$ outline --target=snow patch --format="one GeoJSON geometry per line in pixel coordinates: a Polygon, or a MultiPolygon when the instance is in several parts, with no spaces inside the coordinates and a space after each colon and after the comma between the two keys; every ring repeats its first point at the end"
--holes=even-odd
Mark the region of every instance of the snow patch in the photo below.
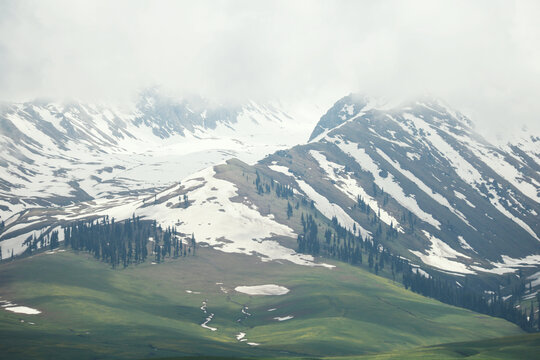
{"type": "Polygon", "coordinates": [[[467,199],[465,195],[455,190],[454,189],[454,193],[456,197],[466,202],[466,204],[472,208],[473,208],[477,207],[469,201],[467,199]]]}
{"type": "Polygon", "coordinates": [[[460,257],[470,259],[470,257],[458,252],[445,243],[428,232],[423,230],[424,234],[432,244],[426,255],[419,251],[408,250],[412,253],[417,256],[426,264],[434,267],[440,269],[454,273],[465,274],[475,274],[477,273],[467,268],[466,264],[451,260],[460,257]]]}
{"type": "Polygon", "coordinates": [[[5,310],[10,311],[16,313],[20,313],[30,315],[34,315],[42,313],[39,310],[24,306],[14,306],[12,307],[6,307],[5,310]]]}
{"type": "Polygon", "coordinates": [[[463,236],[459,235],[458,238],[458,240],[460,244],[463,249],[470,250],[476,253],[476,250],[469,245],[466,241],[463,236]]]}
{"type": "Polygon", "coordinates": [[[474,269],[479,271],[497,274],[501,275],[507,273],[515,272],[522,267],[534,267],[540,265],[540,255],[535,254],[520,258],[513,258],[506,255],[502,255],[502,262],[491,262],[493,269],[488,269],[478,266],[470,266],[474,269]]]}
{"type": "Polygon", "coordinates": [[[238,292],[244,293],[250,295],[283,295],[287,294],[290,290],[286,287],[273,284],[269,284],[265,285],[245,286],[237,286],[234,290],[238,292]]]}

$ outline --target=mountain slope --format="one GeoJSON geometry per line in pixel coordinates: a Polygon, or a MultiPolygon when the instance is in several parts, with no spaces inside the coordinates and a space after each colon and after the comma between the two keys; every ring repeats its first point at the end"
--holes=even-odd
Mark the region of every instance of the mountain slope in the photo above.
{"type": "MultiPolygon", "coordinates": [[[[417,277],[443,276],[449,286],[464,287],[481,284],[476,291],[501,289],[501,295],[510,295],[513,288],[492,280],[496,274],[522,270],[520,276],[532,276],[539,252],[534,212],[540,210],[529,186],[538,181],[534,171],[504,150],[477,137],[466,119],[437,103],[418,102],[392,109],[372,107],[353,113],[316,135],[310,143],[279,151],[252,165],[235,159],[196,172],[159,191],[90,200],[62,206],[26,209],[7,221],[0,245],[6,255],[27,253],[22,259],[0,264],[2,294],[11,295],[6,300],[43,311],[43,318],[23,317],[29,327],[18,333],[28,345],[25,350],[29,356],[51,344],[51,332],[67,346],[70,357],[84,346],[87,354],[95,355],[98,348],[117,357],[168,356],[195,354],[216,355],[243,355],[276,356],[286,351],[295,356],[347,356],[520,333],[512,324],[412,294],[390,280],[400,273],[398,257],[388,258],[388,252],[411,259],[417,277]],[[127,219],[135,215],[186,234],[194,234],[199,246],[197,256],[165,261],[159,264],[143,263],[120,270],[109,270],[83,252],[60,251],[31,253],[27,245],[47,246],[54,231],[80,220],[127,219]],[[291,290],[285,295],[263,297],[240,294],[236,286],[275,284],[291,290]],[[146,343],[126,329],[139,328],[144,324],[146,343]],[[108,343],[113,318],[113,332],[123,335],[119,343],[108,343]],[[495,164],[504,168],[515,167],[518,173],[497,173],[495,164]],[[63,299],[67,293],[74,307],[66,307],[63,299]],[[50,296],[50,288],[57,289],[62,298],[50,296]],[[81,314],[79,306],[90,309],[93,315],[81,314]],[[69,324],[75,319],[84,326],[75,329],[69,324]],[[97,277],[84,284],[90,272],[97,277]],[[32,328],[27,321],[41,325],[32,328]]],[[[0,320],[4,335],[14,334],[20,316],[1,311],[0,320]]],[[[15,339],[9,351],[18,352],[15,339]]]]}
{"type": "Polygon", "coordinates": [[[194,172],[233,157],[253,162],[278,149],[285,148],[304,141],[312,123],[301,116],[293,118],[278,105],[249,103],[239,106],[220,105],[198,97],[175,99],[163,96],[155,90],[148,90],[142,93],[137,103],[127,108],[73,102],[64,104],[37,101],[20,104],[4,104],[0,110],[0,218],[5,221],[14,214],[30,207],[62,206],[92,199],[142,193],[151,193],[194,172]],[[294,119],[296,126],[287,126],[294,119]]]}
{"type": "MultiPolygon", "coordinates": [[[[318,188],[329,188],[329,183],[333,183],[331,199],[336,200],[341,195],[351,198],[348,203],[344,200],[337,201],[345,210],[359,194],[375,209],[386,206],[380,219],[388,224],[392,215],[394,226],[407,227],[404,221],[410,223],[409,211],[413,217],[418,236],[426,240],[425,250],[408,248],[426,264],[443,270],[466,274],[487,270],[474,262],[482,258],[492,261],[492,271],[496,273],[511,271],[511,267],[520,262],[538,264],[540,224],[538,220],[540,193],[540,174],[538,170],[538,143],[533,136],[528,142],[520,142],[521,147],[512,145],[494,146],[485,141],[472,129],[470,120],[437,101],[426,99],[388,109],[369,106],[364,98],[351,95],[340,100],[321,120],[311,137],[311,143],[295,151],[299,156],[312,159],[309,165],[329,181],[318,188]],[[385,195],[381,198],[381,189],[385,195]]],[[[299,171],[295,160],[280,159],[292,163],[292,172],[299,171]]]]}
{"type": "Polygon", "coordinates": [[[236,162],[192,175],[161,193],[84,202],[60,208],[29,210],[8,221],[2,237],[4,250],[20,253],[26,248],[20,244],[30,235],[51,230],[76,219],[108,215],[120,219],[130,218],[133,213],[155,219],[165,226],[177,226],[189,233],[200,234],[210,245],[222,247],[226,251],[255,252],[272,259],[276,252],[277,258],[300,262],[302,258],[286,247],[276,250],[263,239],[277,236],[293,239],[302,232],[300,227],[282,215],[288,200],[272,197],[263,197],[253,190],[256,174],[264,174],[266,185],[277,183],[291,187],[296,195],[293,201],[303,198],[312,200],[316,210],[329,221],[335,216],[338,223],[366,239],[373,239],[392,252],[422,263],[428,267],[456,275],[501,274],[524,268],[529,272],[540,263],[538,183],[540,175],[535,169],[534,146],[494,146],[482,139],[472,128],[469,120],[438,101],[425,99],[392,108],[379,106],[374,102],[352,95],[342,99],[324,116],[314,132],[310,143],[277,152],[261,161],[254,167],[236,162]],[[193,206],[185,208],[180,205],[185,194],[193,206]],[[219,238],[229,239],[230,243],[220,244],[219,238]],[[211,216],[214,221],[204,222],[204,216],[211,216]]]}
{"type": "Polygon", "coordinates": [[[410,348],[447,342],[487,339],[491,337],[521,334],[520,330],[509,322],[443,304],[407,291],[391,281],[341,262],[331,262],[338,267],[332,269],[307,267],[284,262],[260,262],[256,257],[225,253],[202,246],[195,255],[154,265],[149,262],[121,270],[112,270],[109,266],[83,254],[69,251],[39,254],[16,261],[0,264],[0,292],[2,299],[40,310],[38,315],[16,314],[0,309],[0,347],[5,358],[53,357],[57,359],[85,358],[141,358],[196,355],[200,356],[297,357],[347,356],[410,348]],[[248,295],[235,290],[239,286],[259,285],[276,284],[290,290],[284,295],[248,295]],[[215,315],[205,324],[209,314],[215,315]]]}

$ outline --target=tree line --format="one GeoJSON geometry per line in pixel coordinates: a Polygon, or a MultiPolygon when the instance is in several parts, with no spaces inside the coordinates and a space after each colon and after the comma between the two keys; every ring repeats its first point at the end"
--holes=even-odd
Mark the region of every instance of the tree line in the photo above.
{"type": "Polygon", "coordinates": [[[106,217],[96,221],[80,221],[64,228],[64,243],[66,247],[76,251],[85,251],[91,253],[96,259],[110,264],[114,268],[121,266],[126,267],[132,264],[138,264],[144,262],[149,256],[153,256],[153,261],[157,263],[163,262],[167,258],[177,258],[195,254],[197,245],[194,234],[188,235],[179,233],[174,227],[168,227],[164,229],[155,221],[143,221],[138,217],[133,217],[120,222],[115,222],[114,218],[110,220],[106,217]]]}
{"type": "MultiPolygon", "coordinates": [[[[195,255],[197,246],[194,234],[184,234],[177,231],[175,227],[162,228],[156,221],[142,220],[134,215],[132,217],[119,222],[107,216],[94,220],[82,220],[74,222],[64,227],[62,231],[64,246],[75,251],[83,251],[92,254],[94,258],[109,264],[114,268],[121,266],[126,267],[133,264],[144,263],[149,257],[156,263],[162,262],[167,258],[177,258],[195,255]]],[[[25,254],[29,255],[39,250],[49,249],[53,250],[60,246],[61,237],[58,230],[48,231],[38,235],[32,234],[22,243],[26,246],[25,254]]],[[[2,259],[2,250],[0,246],[0,262],[2,259]]],[[[13,260],[13,251],[11,256],[13,260]]]]}
{"type": "MultiPolygon", "coordinates": [[[[362,265],[366,256],[368,268],[376,274],[388,267],[389,272],[394,280],[400,277],[405,288],[422,295],[436,299],[444,303],[472,310],[487,315],[503,318],[518,325],[526,331],[532,332],[540,329],[540,319],[535,319],[534,305],[531,301],[531,309],[526,313],[517,308],[512,301],[505,301],[500,294],[484,294],[470,286],[466,277],[463,285],[457,283],[453,280],[449,280],[433,274],[423,274],[412,266],[407,259],[392,254],[379,243],[376,237],[367,239],[353,233],[339,224],[338,220],[334,217],[331,221],[331,226],[326,228],[324,232],[324,241],[320,241],[318,237],[318,227],[311,215],[301,215],[301,223],[303,232],[298,237],[298,252],[310,254],[315,256],[320,255],[349,263],[357,266],[362,265]]],[[[521,291],[525,285],[521,284],[518,291],[514,288],[513,292],[521,291]]],[[[540,305],[540,294],[538,299],[540,305]]]]}

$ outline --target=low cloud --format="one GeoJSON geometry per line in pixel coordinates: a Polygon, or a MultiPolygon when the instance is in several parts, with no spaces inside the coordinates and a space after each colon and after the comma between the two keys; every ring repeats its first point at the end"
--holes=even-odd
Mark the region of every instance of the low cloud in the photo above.
{"type": "Polygon", "coordinates": [[[348,93],[358,91],[377,96],[406,97],[427,94],[440,97],[474,119],[478,126],[491,135],[508,132],[527,125],[531,131],[539,132],[540,94],[540,27],[535,17],[540,13],[540,3],[531,1],[225,1],[3,1],[0,5],[0,100],[19,101],[40,97],[111,101],[128,99],[145,86],[160,85],[173,94],[198,93],[224,101],[279,99],[327,103],[348,93]]]}

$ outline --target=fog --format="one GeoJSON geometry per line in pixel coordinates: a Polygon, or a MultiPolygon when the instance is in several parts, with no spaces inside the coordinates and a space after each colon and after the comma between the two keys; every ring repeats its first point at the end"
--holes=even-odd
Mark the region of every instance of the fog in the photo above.
{"type": "Polygon", "coordinates": [[[141,88],[158,85],[173,95],[196,93],[221,101],[240,102],[248,98],[261,101],[278,99],[289,102],[311,102],[327,105],[352,91],[389,98],[408,98],[426,94],[438,97],[472,118],[483,132],[491,136],[509,133],[525,126],[536,134],[540,133],[540,28],[537,18],[540,13],[540,2],[530,1],[219,1],[131,1],[0,1],[0,99],[6,101],[23,101],[39,97],[55,99],[76,98],[88,101],[126,101],[134,97],[141,88]]]}

